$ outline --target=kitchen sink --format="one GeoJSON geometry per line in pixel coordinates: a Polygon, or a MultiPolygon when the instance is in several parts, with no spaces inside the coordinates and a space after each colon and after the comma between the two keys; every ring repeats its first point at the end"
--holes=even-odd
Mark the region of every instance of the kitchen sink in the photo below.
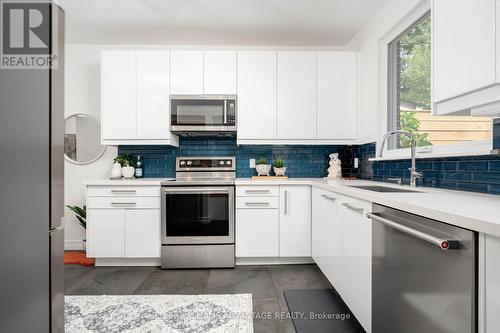
{"type": "Polygon", "coordinates": [[[360,185],[358,186],[349,186],[351,187],[366,190],[378,192],[389,193],[423,193],[420,191],[411,190],[404,188],[399,188],[383,186],[371,185],[360,185]]]}

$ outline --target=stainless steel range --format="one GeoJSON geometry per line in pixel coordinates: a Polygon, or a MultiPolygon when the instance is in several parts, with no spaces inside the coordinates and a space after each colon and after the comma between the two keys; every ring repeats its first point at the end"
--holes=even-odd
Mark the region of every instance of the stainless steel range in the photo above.
{"type": "Polygon", "coordinates": [[[234,234],[235,225],[235,193],[234,182],[236,175],[235,157],[178,157],[176,161],[176,180],[162,182],[162,268],[198,268],[221,267],[234,267],[235,263],[234,234]]]}

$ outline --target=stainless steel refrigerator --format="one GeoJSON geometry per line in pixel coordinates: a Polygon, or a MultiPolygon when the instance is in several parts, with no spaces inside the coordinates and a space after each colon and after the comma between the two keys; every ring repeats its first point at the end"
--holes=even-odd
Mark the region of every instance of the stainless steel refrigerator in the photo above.
{"type": "Polygon", "coordinates": [[[51,49],[57,43],[58,69],[0,69],[0,275],[0,332],[36,332],[64,332],[63,229],[60,221],[64,213],[64,160],[63,151],[64,129],[64,28],[64,12],[59,8],[54,7],[50,18],[58,17],[58,30],[51,32],[51,49]]]}

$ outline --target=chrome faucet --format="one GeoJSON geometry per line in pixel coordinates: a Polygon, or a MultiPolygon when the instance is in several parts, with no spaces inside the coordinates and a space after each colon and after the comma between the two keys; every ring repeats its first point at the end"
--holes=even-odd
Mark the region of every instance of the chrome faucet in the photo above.
{"type": "Polygon", "coordinates": [[[388,138],[393,135],[397,134],[407,136],[411,141],[411,160],[412,165],[410,169],[410,186],[416,187],[418,178],[422,178],[422,174],[416,171],[416,144],[417,144],[415,136],[411,133],[406,131],[400,130],[393,130],[386,133],[382,139],[382,142],[378,153],[378,157],[382,157],[385,145],[388,138]]]}

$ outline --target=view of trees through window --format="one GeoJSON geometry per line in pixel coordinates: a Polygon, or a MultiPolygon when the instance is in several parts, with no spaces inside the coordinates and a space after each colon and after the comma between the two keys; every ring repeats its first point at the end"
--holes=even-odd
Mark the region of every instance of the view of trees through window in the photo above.
{"type": "MultiPolygon", "coordinates": [[[[397,121],[393,122],[398,128],[411,132],[416,136],[418,146],[424,146],[459,143],[489,139],[491,130],[491,119],[484,117],[467,117],[433,116],[431,110],[432,105],[431,98],[431,19],[430,15],[421,20],[392,43],[390,47],[395,48],[396,61],[392,61],[396,76],[392,82],[397,85],[397,94],[393,97],[397,99],[393,104],[396,108],[395,112],[388,112],[393,117],[397,117],[397,121]]],[[[401,137],[397,148],[405,148],[410,146],[410,140],[405,137],[401,137]]]]}

